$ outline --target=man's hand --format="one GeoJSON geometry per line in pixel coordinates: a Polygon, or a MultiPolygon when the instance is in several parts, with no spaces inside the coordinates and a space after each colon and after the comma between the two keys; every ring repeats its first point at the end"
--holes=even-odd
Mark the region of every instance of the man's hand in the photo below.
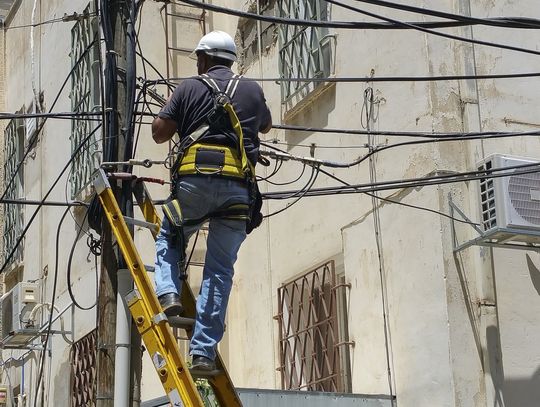
{"type": "Polygon", "coordinates": [[[152,123],[152,136],[155,142],[159,144],[163,143],[171,139],[177,130],[177,124],[175,120],[156,117],[152,123]]]}

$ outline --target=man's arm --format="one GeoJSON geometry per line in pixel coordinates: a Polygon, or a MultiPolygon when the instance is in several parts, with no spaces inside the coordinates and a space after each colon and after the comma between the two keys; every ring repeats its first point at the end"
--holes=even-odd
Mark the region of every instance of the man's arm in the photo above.
{"type": "Polygon", "coordinates": [[[155,142],[159,144],[163,143],[171,139],[175,133],[177,129],[177,123],[175,120],[156,117],[152,123],[152,136],[155,142]]]}
{"type": "Polygon", "coordinates": [[[266,125],[261,128],[260,132],[264,134],[268,133],[271,130],[272,126],[272,119],[270,115],[269,118],[269,119],[266,125]]]}
{"type": "Polygon", "coordinates": [[[264,112],[263,114],[264,120],[260,127],[259,132],[263,133],[264,134],[268,133],[271,130],[272,126],[272,120],[271,113],[268,107],[265,102],[264,107],[264,112]]]}

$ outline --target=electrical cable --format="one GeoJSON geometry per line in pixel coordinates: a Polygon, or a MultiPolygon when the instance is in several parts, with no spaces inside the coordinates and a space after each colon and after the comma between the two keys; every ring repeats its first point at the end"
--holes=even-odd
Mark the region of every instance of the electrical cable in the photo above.
{"type": "MultiPolygon", "coordinates": [[[[191,0],[178,0],[169,2],[177,5],[187,4],[197,8],[223,14],[232,15],[238,17],[273,23],[297,26],[314,27],[321,27],[347,29],[384,29],[388,30],[403,29],[411,29],[410,25],[422,28],[444,28],[477,25],[471,22],[451,21],[415,22],[406,26],[392,22],[383,23],[377,22],[341,21],[304,20],[255,14],[256,13],[244,12],[239,10],[215,5],[199,1],[191,0]]],[[[511,20],[505,19],[509,22],[503,26],[509,28],[534,28],[530,26],[536,23],[537,19],[522,19],[518,17],[511,20]]],[[[483,19],[483,25],[487,25],[491,21],[496,21],[494,25],[501,26],[500,21],[504,21],[504,18],[496,18],[494,19],[483,19]]]]}
{"type": "MultiPolygon", "coordinates": [[[[83,230],[83,226],[88,216],[89,212],[87,209],[81,224],[77,226],[79,227],[77,232],[70,251],[67,266],[67,283],[68,293],[71,300],[74,305],[79,309],[85,311],[93,309],[97,304],[98,298],[96,295],[96,301],[92,305],[87,307],[80,305],[78,301],[77,301],[73,292],[71,277],[72,265],[73,256],[78,242],[80,237],[83,230]]],[[[96,286],[98,285],[99,281],[98,282],[97,267],[96,269],[96,286]]]]}
{"type": "MultiPolygon", "coordinates": [[[[319,196],[370,192],[403,188],[413,188],[425,186],[436,185],[469,181],[489,179],[535,173],[540,172],[540,163],[528,164],[494,169],[463,172],[452,172],[451,174],[394,180],[372,183],[351,185],[348,187],[325,187],[312,189],[304,196],[319,196]],[[517,170],[512,172],[509,170],[517,170]]],[[[290,191],[270,192],[262,194],[264,199],[290,199],[291,194],[298,193],[303,190],[288,190],[290,191]]]]}
{"type": "Polygon", "coordinates": [[[66,14],[62,17],[52,19],[33,24],[20,25],[16,26],[11,26],[3,27],[3,30],[8,31],[16,29],[28,28],[37,27],[44,25],[53,24],[61,22],[71,22],[95,16],[97,15],[95,13],[91,13],[87,14],[75,12],[71,14],[66,14]]]}
{"type": "Polygon", "coordinates": [[[56,294],[58,278],[59,250],[59,244],[61,227],[70,209],[68,206],[64,212],[60,220],[57,228],[55,246],[55,265],[53,279],[53,286],[51,304],[48,319],[48,323],[46,331],[45,338],[42,342],[43,346],[39,371],[37,377],[37,381],[34,402],[34,407],[36,407],[40,385],[43,378],[43,374],[46,355],[47,354],[46,350],[52,329],[52,322],[54,310],[54,306],[56,298],[56,294]]]}
{"type": "Polygon", "coordinates": [[[290,199],[296,197],[294,201],[288,204],[284,207],[272,213],[263,216],[263,219],[269,218],[283,212],[301,200],[309,191],[313,186],[319,174],[319,170],[316,166],[312,166],[312,172],[310,178],[304,188],[297,193],[291,195],[286,199],[290,199]]]}
{"type": "Polygon", "coordinates": [[[257,181],[263,181],[267,180],[277,174],[283,164],[283,160],[275,160],[275,164],[274,168],[270,174],[265,177],[256,176],[257,181]]]}
{"type": "Polygon", "coordinates": [[[103,112],[97,112],[94,111],[90,112],[63,112],[35,113],[12,113],[0,112],[0,120],[24,119],[31,118],[45,118],[70,119],[82,117],[101,116],[103,112]]]}
{"type": "MultiPolygon", "coordinates": [[[[4,183],[5,187],[4,191],[0,197],[0,200],[4,199],[6,195],[10,189],[21,167],[24,163],[29,154],[32,150],[37,140],[39,135],[45,124],[48,119],[45,116],[44,119],[36,129],[35,134],[29,142],[27,147],[24,153],[22,158],[16,166],[11,177],[7,183],[8,184],[4,183]]],[[[49,110],[49,114],[53,110],[61,95],[67,83],[84,57],[94,44],[96,42],[94,41],[89,44],[89,45],[82,53],[80,58],[76,61],[74,65],[71,69],[57,93],[55,98],[49,110]]],[[[3,267],[0,271],[0,274],[3,270],[3,267]]]]}
{"type": "MultiPolygon", "coordinates": [[[[306,144],[300,144],[302,143],[297,144],[284,142],[276,139],[269,142],[273,145],[279,145],[286,146],[290,148],[293,148],[297,147],[313,149],[344,149],[348,150],[355,149],[363,149],[370,148],[366,144],[358,145],[347,145],[345,146],[341,145],[337,146],[325,145],[314,143],[310,145],[306,144]]],[[[286,153],[285,151],[282,152],[286,153]]]]}
{"type": "Polygon", "coordinates": [[[305,127],[306,126],[286,125],[281,124],[279,125],[272,125],[272,129],[306,132],[328,133],[339,134],[364,135],[399,136],[397,137],[417,137],[438,139],[439,138],[453,138],[461,136],[485,136],[508,135],[521,136],[540,135],[540,130],[521,132],[506,132],[494,131],[472,132],[462,133],[464,132],[446,132],[442,133],[434,132],[423,132],[419,131],[415,132],[403,131],[381,131],[373,130],[371,133],[365,130],[351,129],[327,128],[305,127]]]}
{"type": "MultiPolygon", "coordinates": [[[[461,219],[453,217],[443,212],[433,209],[416,205],[404,203],[404,202],[394,200],[387,197],[381,197],[372,193],[363,191],[366,196],[374,197],[379,200],[402,206],[433,213],[438,215],[452,220],[458,222],[478,226],[480,225],[477,223],[471,222],[461,219]]],[[[319,168],[320,172],[337,181],[347,186],[351,186],[352,185],[328,172],[323,169],[319,168]]]]}
{"type": "MultiPolygon", "coordinates": [[[[525,132],[517,134],[501,134],[469,136],[448,137],[440,138],[432,138],[424,140],[416,140],[403,142],[382,146],[375,147],[366,154],[351,162],[347,163],[342,163],[330,161],[313,159],[301,157],[296,157],[289,154],[285,153],[289,157],[277,157],[279,158],[306,161],[311,160],[320,164],[320,165],[335,168],[349,168],[363,162],[375,154],[393,148],[414,145],[459,141],[465,141],[483,139],[493,139],[506,138],[520,136],[536,136],[540,135],[540,131],[534,131],[532,132],[525,132]]],[[[261,142],[261,145],[277,150],[280,150],[267,143],[261,142]]],[[[272,156],[271,153],[266,155],[272,156]]]]}
{"type": "Polygon", "coordinates": [[[306,165],[307,164],[303,163],[302,171],[298,177],[292,181],[287,182],[283,183],[280,183],[269,181],[269,178],[275,174],[276,173],[273,173],[269,176],[264,179],[264,181],[265,181],[272,185],[278,186],[289,185],[294,183],[300,180],[305,172],[306,166],[306,165]]]}
{"type": "MultiPolygon", "coordinates": [[[[387,197],[385,198],[379,196],[371,193],[363,191],[362,193],[371,197],[374,197],[382,201],[407,207],[414,209],[421,210],[439,215],[458,222],[478,226],[478,223],[471,222],[461,219],[456,218],[443,212],[438,211],[433,209],[419,206],[411,204],[404,203],[400,201],[393,200],[387,197]]],[[[352,186],[342,179],[319,167],[318,170],[321,173],[337,181],[346,186],[352,186]]],[[[278,149],[277,150],[283,153],[287,153],[285,151],[278,149]]],[[[283,161],[280,160],[276,160],[276,164],[283,161]]]]}
{"type": "Polygon", "coordinates": [[[384,7],[394,9],[425,15],[448,19],[468,23],[472,25],[482,25],[509,28],[540,28],[540,19],[522,17],[517,17],[481,18],[477,18],[470,16],[461,15],[413,6],[405,4],[399,4],[382,0],[353,0],[355,1],[384,7]],[[510,22],[511,26],[508,25],[510,22]]]}
{"type": "MultiPolygon", "coordinates": [[[[361,77],[320,77],[286,78],[282,77],[266,78],[243,77],[237,78],[241,81],[274,82],[278,83],[287,82],[307,82],[330,83],[359,83],[382,82],[431,82],[457,80],[481,80],[504,79],[516,79],[523,78],[540,77],[540,72],[523,72],[521,73],[495,74],[465,75],[448,75],[426,76],[387,76],[373,77],[369,76],[361,77]]],[[[172,86],[170,82],[177,82],[193,78],[194,77],[172,77],[145,81],[151,84],[172,86]]]]}
{"type": "Polygon", "coordinates": [[[359,8],[342,3],[336,0],[326,0],[327,2],[361,14],[395,24],[399,26],[406,27],[429,34],[450,39],[475,44],[503,49],[535,55],[540,55],[540,51],[491,42],[478,40],[435,31],[431,29],[422,27],[417,24],[413,24],[393,19],[387,17],[363,10],[359,8]]]}
{"type": "Polygon", "coordinates": [[[101,126],[100,125],[87,135],[77,147],[72,154],[70,158],[47,192],[42,199],[41,202],[30,218],[25,227],[21,233],[7,257],[6,257],[2,266],[0,269],[0,274],[2,273],[10,262],[14,255],[18,247],[21,243],[27,232],[40,210],[43,205],[43,202],[45,202],[65,172],[70,166],[75,157],[79,152],[80,150],[92,136],[101,126]]]}

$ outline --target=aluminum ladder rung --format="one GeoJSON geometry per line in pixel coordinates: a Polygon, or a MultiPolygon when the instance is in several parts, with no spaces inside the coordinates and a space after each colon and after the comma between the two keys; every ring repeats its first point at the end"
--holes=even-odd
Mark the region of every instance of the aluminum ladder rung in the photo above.
{"type": "Polygon", "coordinates": [[[156,233],[160,230],[158,225],[154,223],[141,220],[126,216],[123,216],[124,219],[126,223],[135,226],[137,226],[149,229],[151,232],[156,233]]]}
{"type": "Polygon", "coordinates": [[[176,328],[180,328],[188,330],[192,329],[195,323],[195,319],[194,318],[190,318],[177,316],[170,316],[169,315],[168,320],[170,326],[176,328]]]}
{"type": "Polygon", "coordinates": [[[224,371],[219,369],[216,369],[209,371],[197,369],[189,369],[191,376],[195,378],[213,378],[218,376],[224,373],[224,371]]]}

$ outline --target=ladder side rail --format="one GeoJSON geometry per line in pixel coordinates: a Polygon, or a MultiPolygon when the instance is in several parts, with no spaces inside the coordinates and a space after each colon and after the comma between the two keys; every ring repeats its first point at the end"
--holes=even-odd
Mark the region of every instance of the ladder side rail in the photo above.
{"type": "Polygon", "coordinates": [[[104,172],[100,170],[95,183],[99,198],[125,260],[134,280],[138,292],[131,294],[128,303],[138,329],[149,352],[164,388],[173,406],[180,406],[181,400],[185,407],[205,407],[185,362],[181,356],[177,346],[176,340],[169,325],[164,323],[166,318],[157,299],[141,258],[135,246],[133,238],[130,233],[104,172]]]}

